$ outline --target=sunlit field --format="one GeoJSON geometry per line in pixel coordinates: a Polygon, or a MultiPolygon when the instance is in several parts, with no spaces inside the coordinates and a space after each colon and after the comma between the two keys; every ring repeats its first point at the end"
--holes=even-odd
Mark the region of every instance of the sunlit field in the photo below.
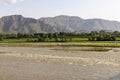
{"type": "Polygon", "coordinates": [[[80,42],[23,42],[27,40],[26,39],[20,40],[21,39],[17,40],[6,40],[6,42],[1,42],[0,45],[0,66],[1,64],[0,73],[0,79],[11,80],[16,80],[14,79],[21,80],[27,80],[31,79],[38,80],[40,79],[45,80],[52,80],[50,79],[61,80],[59,79],[65,80],[70,79],[68,80],[73,80],[73,76],[75,79],[88,80],[93,80],[108,79],[115,75],[119,74],[120,66],[120,45],[119,41],[109,41],[111,42],[103,41],[98,42],[96,41],[87,41],[83,42],[84,40],[80,42]],[[8,77],[11,75],[15,75],[18,77],[10,76],[12,77],[8,77]],[[48,73],[52,71],[52,74],[48,73]],[[43,77],[43,76],[47,76],[48,77],[43,77]],[[53,73],[54,75],[54,76],[52,75],[53,73]],[[29,73],[31,74],[26,74],[29,73]],[[100,76],[95,76],[98,75],[100,76]]]}

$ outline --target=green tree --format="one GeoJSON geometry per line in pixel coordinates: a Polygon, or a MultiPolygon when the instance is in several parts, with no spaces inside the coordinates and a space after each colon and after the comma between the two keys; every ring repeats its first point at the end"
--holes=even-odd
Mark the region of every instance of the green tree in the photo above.
{"type": "Polygon", "coordinates": [[[58,42],[58,33],[54,33],[54,37],[56,42],[58,42]]]}

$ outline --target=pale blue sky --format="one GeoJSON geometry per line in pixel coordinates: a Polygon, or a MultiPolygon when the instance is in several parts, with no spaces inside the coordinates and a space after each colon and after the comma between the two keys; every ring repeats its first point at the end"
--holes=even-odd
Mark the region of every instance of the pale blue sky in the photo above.
{"type": "Polygon", "coordinates": [[[94,18],[99,18],[112,20],[116,20],[120,21],[120,0],[19,0],[17,3],[17,0],[0,0],[0,17],[8,15],[20,14],[26,17],[28,17],[37,18],[37,19],[41,17],[50,17],[54,16],[63,15],[78,16],[85,19],[94,18]]]}

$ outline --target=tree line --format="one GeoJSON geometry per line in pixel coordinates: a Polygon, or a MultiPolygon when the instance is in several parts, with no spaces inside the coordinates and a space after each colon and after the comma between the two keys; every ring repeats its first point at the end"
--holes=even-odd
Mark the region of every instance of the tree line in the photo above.
{"type": "Polygon", "coordinates": [[[49,41],[62,42],[72,41],[73,38],[88,38],[89,41],[115,41],[116,39],[116,37],[120,37],[120,32],[116,31],[112,32],[107,32],[103,30],[99,31],[97,31],[85,32],[78,33],[72,32],[61,32],[47,33],[42,33],[28,34],[19,33],[15,34],[0,34],[0,40],[9,39],[20,39],[25,38],[29,39],[31,38],[35,38],[37,39],[32,41],[37,42],[45,42],[49,41]]]}
{"type": "Polygon", "coordinates": [[[89,40],[90,41],[115,41],[117,36],[118,38],[120,34],[120,33],[116,31],[114,32],[107,32],[103,30],[102,30],[98,32],[97,31],[93,31],[89,34],[92,35],[88,38],[89,40]]]}

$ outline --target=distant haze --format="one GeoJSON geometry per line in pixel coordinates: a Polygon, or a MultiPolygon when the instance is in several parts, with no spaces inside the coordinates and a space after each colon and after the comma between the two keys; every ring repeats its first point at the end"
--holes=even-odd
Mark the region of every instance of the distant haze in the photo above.
{"type": "Polygon", "coordinates": [[[49,16],[51,17],[59,15],[63,15],[76,16],[82,17],[84,19],[98,18],[111,20],[115,20],[120,21],[120,0],[0,0],[0,17],[8,15],[21,14],[24,16],[35,18],[37,19],[41,17],[45,17],[49,16]]]}

